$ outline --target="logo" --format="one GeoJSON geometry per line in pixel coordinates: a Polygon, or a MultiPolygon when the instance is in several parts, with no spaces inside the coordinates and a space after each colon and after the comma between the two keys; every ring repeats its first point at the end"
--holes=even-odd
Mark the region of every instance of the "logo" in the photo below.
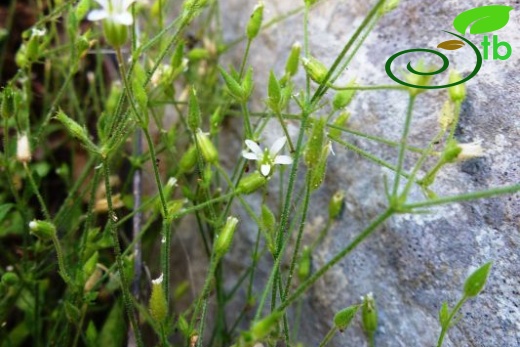
{"type": "Polygon", "coordinates": [[[435,50],[423,48],[416,48],[401,51],[391,56],[387,61],[385,67],[386,72],[391,79],[398,83],[409,87],[427,89],[438,89],[451,87],[466,82],[475,76],[481,68],[483,60],[490,60],[489,47],[492,44],[492,59],[506,60],[511,56],[512,52],[511,45],[507,42],[499,40],[497,35],[493,35],[491,43],[487,34],[504,27],[509,22],[509,13],[514,7],[502,5],[489,5],[471,9],[461,13],[454,19],[453,24],[456,31],[464,35],[469,27],[469,34],[486,34],[481,43],[483,50],[483,55],[477,46],[463,36],[449,31],[445,32],[458,38],[442,42],[436,48],[447,50],[457,50],[467,45],[474,51],[476,58],[476,65],[472,72],[462,80],[449,84],[434,86],[415,85],[402,80],[395,76],[391,70],[392,62],[397,58],[407,53],[422,52],[434,54],[442,59],[443,64],[438,70],[425,72],[418,71],[411,66],[411,62],[408,62],[407,69],[412,74],[423,76],[430,76],[439,74],[445,71],[449,66],[449,59],[442,53],[435,50]],[[499,52],[499,47],[505,47],[505,52],[503,54],[499,52]]]}

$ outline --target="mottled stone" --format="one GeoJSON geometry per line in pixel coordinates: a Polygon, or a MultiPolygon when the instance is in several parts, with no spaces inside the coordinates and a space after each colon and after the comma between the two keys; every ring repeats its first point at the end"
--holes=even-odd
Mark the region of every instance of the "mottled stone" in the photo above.
{"type": "MultiPolygon", "coordinates": [[[[318,282],[306,296],[299,339],[306,346],[316,346],[330,326],[334,312],[358,301],[362,294],[373,292],[378,304],[380,325],[376,337],[377,346],[435,346],[440,329],[437,317],[440,304],[446,300],[452,307],[460,296],[464,280],[471,270],[489,260],[494,260],[491,276],[484,292],[464,305],[461,320],[448,334],[444,346],[497,346],[512,347],[520,345],[520,265],[518,254],[520,209],[519,194],[471,202],[433,209],[428,214],[395,216],[318,282]]],[[[507,26],[495,32],[501,41],[508,41],[513,48],[512,57],[505,61],[485,60],[479,74],[467,83],[467,98],[463,104],[456,139],[461,142],[481,140],[486,152],[484,157],[446,167],[439,175],[432,188],[440,195],[451,195],[514,184],[520,181],[518,148],[520,144],[520,34],[518,2],[497,1],[516,7],[507,26]]],[[[439,42],[454,38],[441,30],[455,31],[451,23],[459,12],[487,3],[486,1],[403,1],[397,9],[380,20],[338,83],[345,83],[355,76],[360,84],[394,84],[385,73],[384,64],[389,56],[401,50],[413,48],[435,48],[439,42]]],[[[340,250],[386,206],[383,182],[385,176],[392,180],[392,173],[335,144],[336,156],[330,158],[325,186],[314,194],[310,218],[311,224],[324,218],[329,197],[339,188],[347,191],[347,204],[343,215],[333,226],[326,240],[313,256],[313,269],[318,268],[340,250]]],[[[310,45],[312,54],[329,66],[375,1],[323,1],[312,10],[310,17],[310,45]]],[[[281,76],[291,44],[302,40],[302,14],[291,16],[264,31],[253,45],[250,58],[257,82],[253,107],[260,110],[265,93],[269,69],[281,76]]],[[[351,128],[395,140],[399,140],[408,97],[400,91],[371,91],[359,93],[349,108],[352,112],[351,128]]],[[[422,93],[417,99],[410,136],[411,145],[425,146],[438,130],[438,114],[447,95],[446,89],[422,93]]],[[[225,0],[222,5],[225,40],[231,41],[241,35],[254,5],[253,1],[225,0]]],[[[236,235],[239,241],[228,260],[239,268],[244,261],[243,255],[249,248],[257,229],[252,225],[236,235]]],[[[467,47],[457,51],[444,51],[455,68],[465,75],[473,70],[475,59],[471,50],[467,47]]],[[[395,164],[396,149],[350,136],[343,136],[358,146],[395,164]]],[[[367,344],[358,323],[333,339],[332,346],[363,346],[367,344]]],[[[302,2],[268,0],[266,4],[266,21],[300,6],[302,2]]],[[[231,63],[239,63],[245,45],[238,45],[228,58],[231,63]]],[[[420,191],[412,191],[410,199],[418,201],[424,199],[420,191]]],[[[469,35],[470,40],[480,47],[481,35],[469,35]]],[[[434,83],[439,84],[447,80],[447,76],[434,78],[434,83]]],[[[416,158],[411,156],[405,163],[409,169],[416,158]]],[[[268,275],[268,268],[261,267],[260,274],[268,275]]],[[[270,128],[282,133],[273,121],[270,128]]],[[[266,134],[268,143],[276,136],[266,134]]],[[[303,87],[303,73],[297,78],[303,87]]],[[[290,129],[296,133],[297,122],[290,129]]]]}

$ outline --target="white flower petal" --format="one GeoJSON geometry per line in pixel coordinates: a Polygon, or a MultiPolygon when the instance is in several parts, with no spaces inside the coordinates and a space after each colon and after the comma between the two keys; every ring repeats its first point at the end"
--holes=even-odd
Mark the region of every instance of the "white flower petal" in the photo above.
{"type": "Polygon", "coordinates": [[[256,161],[260,160],[257,156],[257,155],[251,152],[248,152],[244,150],[243,152],[242,150],[242,156],[247,159],[252,160],[256,160],[256,161]]]}
{"type": "Polygon", "coordinates": [[[276,140],[273,144],[270,149],[270,155],[273,157],[275,157],[278,152],[282,149],[285,144],[286,140],[286,138],[285,136],[276,140]]]}
{"type": "Polygon", "coordinates": [[[88,14],[87,19],[90,21],[96,21],[104,19],[108,17],[108,13],[103,9],[96,9],[98,10],[93,10],[88,14]]]}
{"type": "Polygon", "coordinates": [[[130,12],[125,12],[123,13],[114,14],[112,17],[113,22],[117,24],[126,25],[131,25],[133,22],[133,18],[130,12]]]}
{"type": "Polygon", "coordinates": [[[292,164],[293,162],[293,158],[287,155],[280,155],[276,157],[274,161],[274,164],[287,165],[292,164]]]}
{"type": "Polygon", "coordinates": [[[267,177],[270,174],[271,170],[271,166],[268,164],[263,164],[265,165],[261,165],[260,171],[262,175],[267,177]]]}
{"type": "Polygon", "coordinates": [[[263,156],[263,152],[256,142],[247,139],[245,142],[246,146],[255,154],[256,154],[257,158],[262,158],[263,156]]]}

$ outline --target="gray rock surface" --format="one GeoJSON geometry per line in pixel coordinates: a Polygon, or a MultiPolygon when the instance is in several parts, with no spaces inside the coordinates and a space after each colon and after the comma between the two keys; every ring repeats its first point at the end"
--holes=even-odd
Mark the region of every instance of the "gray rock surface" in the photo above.
{"type": "MultiPolygon", "coordinates": [[[[335,311],[358,301],[361,295],[373,292],[379,308],[380,326],[376,336],[376,345],[382,347],[407,346],[435,346],[440,329],[437,318],[440,305],[445,300],[453,306],[460,296],[464,280],[471,270],[489,260],[495,261],[487,287],[479,297],[468,302],[462,309],[462,319],[449,333],[444,346],[512,347],[520,346],[520,229],[520,194],[447,206],[423,215],[402,215],[394,217],[314,286],[306,296],[299,339],[306,346],[316,346],[328,330],[335,311]]],[[[477,76],[467,83],[467,97],[462,106],[460,125],[456,137],[461,142],[481,140],[486,152],[484,157],[446,167],[437,178],[433,188],[439,195],[449,195],[520,183],[520,33],[518,1],[496,2],[514,6],[508,26],[496,32],[500,40],[509,42],[514,50],[509,60],[486,60],[477,76]]],[[[434,49],[438,43],[453,38],[441,30],[453,30],[452,21],[461,11],[488,3],[484,1],[432,1],[404,0],[396,10],[382,18],[341,79],[343,83],[355,76],[360,84],[393,84],[384,71],[385,59],[398,51],[417,47],[434,49]]],[[[318,268],[340,250],[386,206],[383,184],[384,176],[393,179],[391,173],[345,149],[335,145],[336,156],[330,158],[326,184],[313,195],[310,224],[318,228],[323,223],[329,198],[339,188],[348,193],[345,211],[313,258],[313,269],[318,268]]],[[[312,10],[310,24],[311,53],[329,66],[375,1],[323,1],[312,10]]],[[[349,108],[352,112],[351,128],[395,140],[399,140],[408,96],[400,91],[371,91],[359,93],[349,108]]],[[[258,83],[255,91],[256,109],[260,109],[265,96],[268,71],[272,69],[281,75],[291,44],[302,39],[302,14],[292,16],[263,32],[253,45],[250,60],[258,83]]],[[[446,90],[424,92],[417,99],[410,139],[413,145],[425,146],[438,130],[437,117],[447,94],[446,90]]],[[[225,0],[222,4],[225,39],[231,41],[242,34],[255,1],[225,0]]],[[[255,227],[242,227],[228,262],[243,269],[244,256],[256,234],[255,227]]],[[[333,346],[367,346],[360,325],[356,325],[333,339],[333,346]]],[[[447,53],[453,67],[466,75],[473,69],[474,59],[469,48],[447,53]]],[[[352,137],[343,136],[358,146],[391,162],[395,162],[395,149],[352,137]]],[[[301,6],[302,1],[270,1],[266,1],[266,21],[301,6]]],[[[237,45],[228,62],[238,64],[245,45],[237,45]]],[[[471,35],[471,40],[480,46],[482,35],[471,35]]],[[[411,200],[424,199],[419,191],[411,193],[411,200]]],[[[445,75],[434,80],[438,85],[447,79],[445,75]]],[[[414,162],[410,160],[406,162],[408,169],[414,162]]],[[[268,267],[259,271],[267,273],[268,267]]]]}

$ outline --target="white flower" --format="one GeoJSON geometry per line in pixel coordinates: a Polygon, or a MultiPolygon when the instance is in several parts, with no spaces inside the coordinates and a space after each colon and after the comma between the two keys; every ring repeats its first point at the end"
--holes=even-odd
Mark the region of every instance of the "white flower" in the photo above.
{"type": "Polygon", "coordinates": [[[152,284],[157,285],[161,284],[163,281],[163,275],[161,272],[161,275],[156,279],[152,280],[152,284]]]}
{"type": "Polygon", "coordinates": [[[103,8],[93,10],[88,14],[87,19],[91,21],[106,20],[110,21],[115,24],[126,25],[131,25],[133,22],[133,18],[131,13],[129,10],[130,5],[136,0],[94,0],[103,8]]]}
{"type": "Polygon", "coordinates": [[[267,177],[271,175],[273,166],[278,164],[283,165],[287,165],[292,164],[293,161],[291,157],[287,155],[278,155],[278,154],[285,144],[286,140],[284,136],[275,141],[269,150],[267,148],[262,150],[257,143],[251,140],[246,140],[245,142],[246,146],[250,149],[250,152],[244,150],[241,155],[246,159],[258,161],[260,165],[260,172],[263,176],[267,177]]]}
{"type": "Polygon", "coordinates": [[[475,141],[475,142],[463,144],[458,144],[458,146],[461,150],[457,157],[457,160],[467,160],[472,159],[477,157],[481,157],[484,155],[484,151],[482,147],[481,146],[481,141],[475,141]]]}
{"type": "Polygon", "coordinates": [[[18,162],[26,163],[30,161],[31,161],[31,150],[29,140],[27,134],[22,134],[22,135],[18,137],[17,144],[17,150],[16,154],[18,162]]]}
{"type": "Polygon", "coordinates": [[[31,32],[31,36],[34,37],[41,37],[45,36],[46,32],[45,27],[44,29],[32,28],[31,32]]]}

